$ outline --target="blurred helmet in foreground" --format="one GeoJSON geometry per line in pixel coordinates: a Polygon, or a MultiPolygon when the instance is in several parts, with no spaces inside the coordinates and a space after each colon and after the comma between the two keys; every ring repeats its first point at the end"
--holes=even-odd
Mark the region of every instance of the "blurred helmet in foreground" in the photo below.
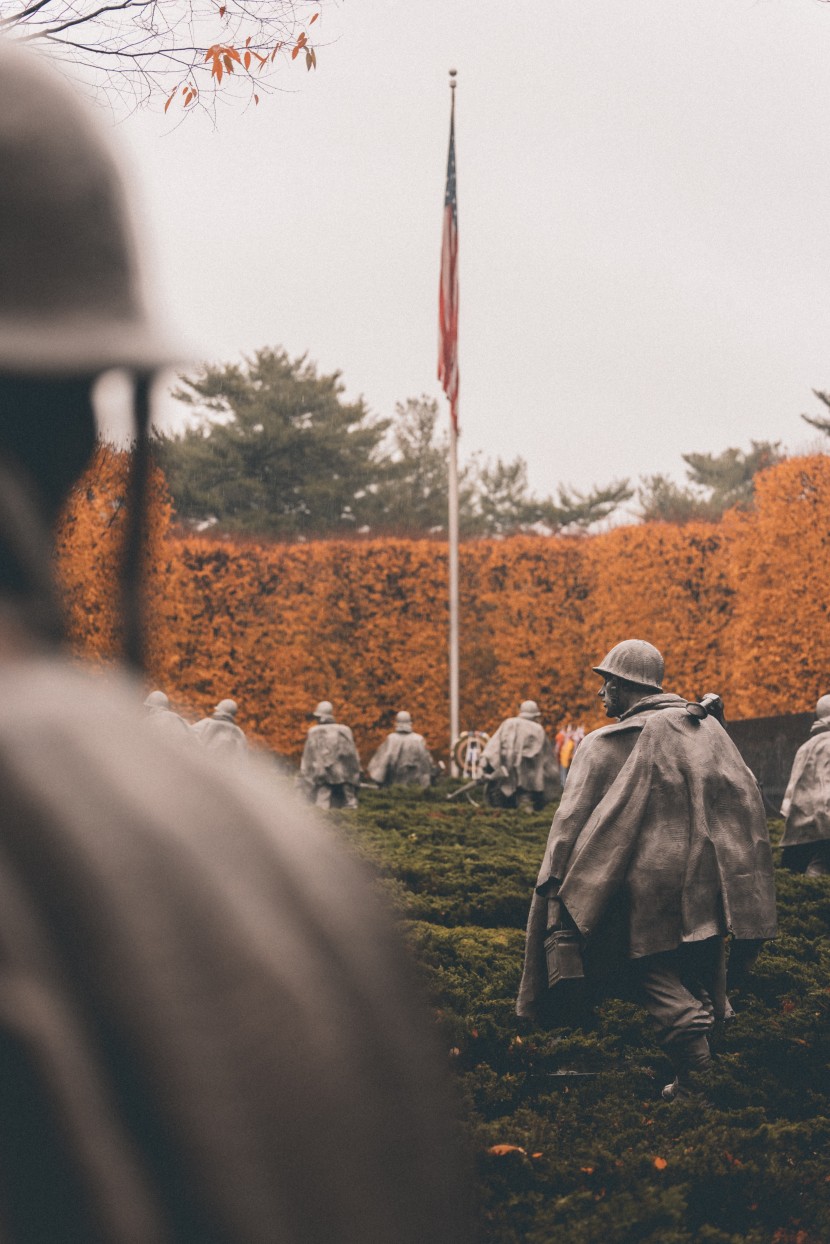
{"type": "Polygon", "coordinates": [[[0,344],[0,373],[23,375],[88,376],[116,366],[149,371],[176,360],[147,318],[139,286],[137,250],[118,166],[101,127],[70,87],[43,62],[12,44],[0,41],[0,344]]]}

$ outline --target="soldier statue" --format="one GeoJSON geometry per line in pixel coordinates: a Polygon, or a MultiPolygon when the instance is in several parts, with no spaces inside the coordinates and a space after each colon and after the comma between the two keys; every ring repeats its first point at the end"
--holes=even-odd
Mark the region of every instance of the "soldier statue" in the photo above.
{"type": "Polygon", "coordinates": [[[482,754],[484,773],[491,775],[487,785],[491,801],[506,807],[516,807],[528,812],[542,809],[558,788],[557,767],[554,751],[540,720],[541,714],[535,700],[525,700],[520,706],[518,715],[503,721],[486,745],[482,754]]]}
{"type": "Polygon", "coordinates": [[[813,876],[830,875],[830,695],[824,695],[817,701],[816,720],[811,729],[811,737],[797,750],[781,810],[786,822],[782,841],[782,862],[785,867],[813,876]]]}
{"type": "Polygon", "coordinates": [[[612,991],[626,978],[654,1021],[658,1041],[673,1064],[676,1079],[662,1091],[666,1100],[700,1093],[711,1067],[709,1036],[715,1021],[731,1015],[726,994],[726,941],[731,935],[730,980],[749,967],[763,940],[775,936],[776,923],[772,860],[759,786],[717,718],[720,699],[706,696],[701,705],[662,691],[664,661],[656,647],[638,639],[617,644],[594,670],[603,680],[599,695],[613,724],[588,734],[576,753],[559,808],[555,814],[529,914],[524,971],[517,1004],[518,1015],[554,1024],[568,1021],[568,1001],[599,987],[600,977],[612,991]]]}
{"type": "Polygon", "coordinates": [[[185,720],[170,708],[168,696],[162,690],[154,690],[148,694],[144,701],[147,722],[156,730],[163,735],[182,738],[190,735],[191,729],[185,720]]]}
{"type": "Polygon", "coordinates": [[[228,757],[238,757],[246,755],[248,750],[245,734],[236,723],[238,705],[233,699],[227,698],[220,701],[211,716],[196,722],[192,728],[202,745],[209,751],[228,757]]]}
{"type": "Polygon", "coordinates": [[[413,731],[411,715],[405,711],[399,711],[396,716],[395,732],[390,733],[372,757],[367,768],[368,776],[380,786],[401,785],[414,785],[426,789],[431,785],[436,769],[424,737],[413,731]]]}
{"type": "Polygon", "coordinates": [[[143,303],[127,194],[104,128],[58,73],[21,48],[0,41],[0,660],[2,803],[0,807],[0,1099],[0,1235],[4,1241],[170,1244],[399,1244],[466,1239],[464,1182],[441,1059],[399,939],[361,865],[314,816],[255,766],[218,766],[190,741],[160,736],[137,703],[142,631],[137,588],[145,543],[150,381],[159,369],[181,358],[156,331],[143,303]],[[126,505],[112,516],[124,533],[122,626],[132,667],[90,672],[67,652],[52,568],[50,527],[96,447],[93,387],[99,374],[125,368],[134,380],[134,433],[126,505]]]}
{"type": "Polygon", "coordinates": [[[360,784],[361,765],[351,729],[347,726],[335,722],[332,702],[322,701],[316,707],[312,715],[317,723],[309,729],[302,757],[299,777],[314,805],[325,809],[341,807],[354,808],[358,806],[357,792],[360,784]]]}

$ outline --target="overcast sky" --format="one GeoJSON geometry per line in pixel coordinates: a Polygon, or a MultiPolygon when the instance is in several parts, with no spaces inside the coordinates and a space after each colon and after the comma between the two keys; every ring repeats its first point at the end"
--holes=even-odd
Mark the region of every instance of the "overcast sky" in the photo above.
{"type": "Polygon", "coordinates": [[[440,392],[435,376],[438,272],[449,111],[448,68],[458,68],[457,129],[461,307],[460,338],[462,454],[526,458],[536,492],[664,471],[683,478],[683,451],[715,451],[765,438],[803,449],[812,437],[798,413],[819,409],[810,388],[830,388],[830,4],[809,0],[534,0],[518,6],[483,0],[325,0],[318,71],[309,73],[298,62],[284,71],[285,92],[264,99],[258,108],[221,110],[217,129],[197,115],[173,130],[170,117],[141,113],[117,125],[137,164],[142,211],[167,313],[216,362],[268,344],[307,353],[326,371],[341,369],[349,395],[363,394],[372,411],[388,416],[399,399],[440,392]]]}

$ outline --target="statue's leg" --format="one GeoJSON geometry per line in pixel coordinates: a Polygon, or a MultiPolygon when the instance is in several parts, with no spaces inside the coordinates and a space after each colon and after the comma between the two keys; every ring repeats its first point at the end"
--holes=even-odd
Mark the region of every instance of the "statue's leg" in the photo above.
{"type": "Polygon", "coordinates": [[[714,1021],[711,999],[706,995],[705,1001],[697,997],[683,981],[683,957],[680,949],[634,961],[641,1001],[650,1015],[656,1031],[657,1040],[669,1058],[675,1071],[675,1080],[662,1091],[666,1100],[698,1095],[705,1086],[705,1078],[711,1069],[712,1061],[708,1040],[714,1021]]]}
{"type": "Polygon", "coordinates": [[[805,870],[805,875],[812,876],[824,876],[830,874],[830,842],[822,841],[811,845],[810,857],[805,870]]]}
{"type": "Polygon", "coordinates": [[[316,787],[314,793],[314,802],[317,807],[325,809],[330,809],[332,805],[332,790],[330,786],[323,784],[316,787]]]}

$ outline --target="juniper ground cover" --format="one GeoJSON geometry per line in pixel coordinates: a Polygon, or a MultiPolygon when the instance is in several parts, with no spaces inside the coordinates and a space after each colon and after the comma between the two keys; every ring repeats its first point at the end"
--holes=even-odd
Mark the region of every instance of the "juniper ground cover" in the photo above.
{"type": "MultiPolygon", "coordinates": [[[[339,814],[342,830],[373,863],[400,914],[424,976],[447,1055],[456,1069],[465,1120],[478,1173],[480,1234],[483,1244],[544,1244],[557,1239],[576,1244],[692,1244],[826,1244],[830,1237],[830,879],[806,878],[777,870],[781,936],[765,948],[749,984],[732,999],[738,1014],[719,1043],[713,1107],[661,1103],[659,1090],[671,1077],[669,1066],[653,1041],[645,1014],[633,1002],[605,1001],[593,1027],[518,1032],[513,1006],[521,970],[524,922],[550,821],[550,811],[531,815],[447,802],[441,789],[427,793],[365,792],[359,812],[339,814]]],[[[771,823],[773,838],[780,836],[780,824],[771,823]]]]}

